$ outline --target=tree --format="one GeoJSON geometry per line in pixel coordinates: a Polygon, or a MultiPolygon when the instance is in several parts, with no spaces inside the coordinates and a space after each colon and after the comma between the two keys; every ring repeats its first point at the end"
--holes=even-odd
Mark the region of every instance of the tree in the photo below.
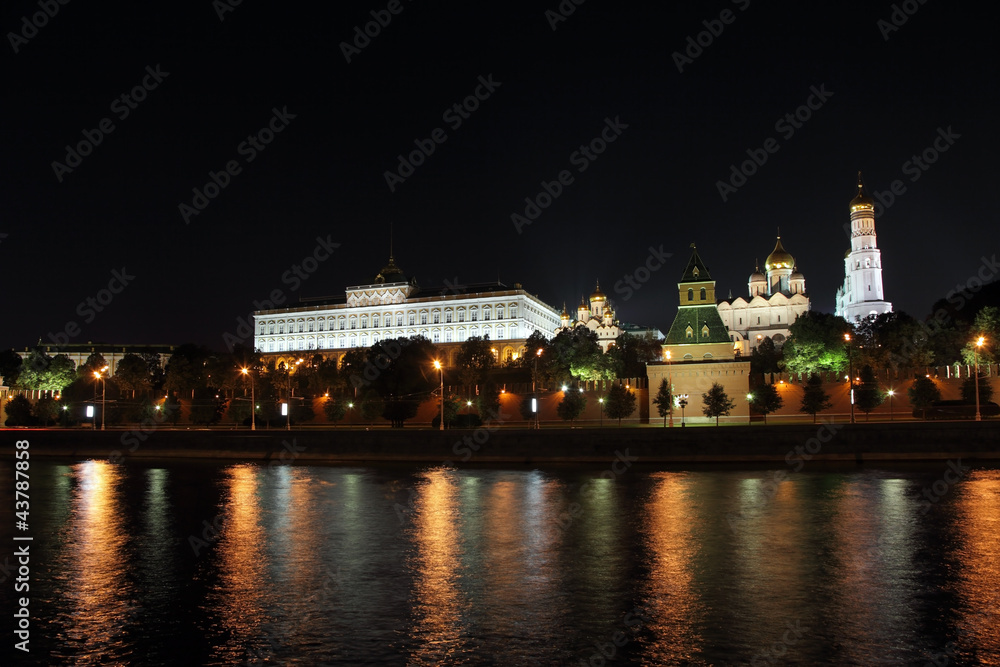
{"type": "Polygon", "coordinates": [[[582,325],[560,331],[552,341],[540,362],[540,371],[542,360],[548,377],[558,383],[569,383],[575,379],[591,381],[604,379],[609,380],[615,377],[614,360],[604,354],[598,342],[597,334],[582,325]]]}
{"type": "Polygon", "coordinates": [[[29,426],[34,424],[34,419],[32,415],[32,406],[29,400],[21,394],[8,399],[6,410],[7,418],[5,422],[5,426],[29,426]]]}
{"type": "Polygon", "coordinates": [[[496,356],[493,351],[489,337],[472,336],[462,343],[456,355],[456,365],[459,370],[459,378],[463,385],[468,386],[485,384],[489,373],[496,365],[496,356]]]}
{"type": "Polygon", "coordinates": [[[921,376],[916,378],[907,391],[909,400],[915,411],[918,410],[922,411],[922,417],[926,420],[926,409],[935,402],[941,400],[941,396],[940,391],[934,382],[929,377],[921,376]]]}
{"type": "Polygon", "coordinates": [[[218,422],[225,413],[227,405],[227,401],[224,396],[213,389],[205,387],[197,390],[191,404],[190,419],[192,423],[210,425],[218,422]]]}
{"type": "Polygon", "coordinates": [[[783,399],[773,384],[765,383],[756,389],[753,393],[751,403],[757,411],[761,413],[764,417],[764,422],[766,426],[766,418],[768,414],[776,411],[783,406],[783,399]]]}
{"type": "Polygon", "coordinates": [[[664,417],[664,428],[667,424],[667,416],[672,412],[673,400],[670,389],[666,379],[662,379],[656,396],[653,400],[654,405],[656,405],[659,416],[664,417]]]}
{"type": "MultiPolygon", "coordinates": [[[[976,394],[975,381],[972,377],[968,377],[963,383],[961,387],[962,400],[967,403],[975,404],[976,399],[976,394]]],[[[993,396],[993,388],[985,375],[980,375],[979,379],[979,400],[981,404],[989,402],[993,396]]]]}
{"type": "Polygon", "coordinates": [[[651,333],[647,332],[641,336],[637,336],[624,331],[616,339],[606,356],[613,361],[616,378],[633,378],[646,377],[646,363],[660,360],[662,356],[662,344],[651,333]]]}
{"type": "Polygon", "coordinates": [[[559,417],[565,421],[573,421],[583,413],[585,409],[587,400],[584,394],[577,389],[571,387],[565,391],[563,397],[557,406],[557,413],[559,417]]]}
{"type": "Polygon", "coordinates": [[[729,398],[721,384],[714,382],[709,391],[703,394],[703,412],[705,416],[710,418],[714,417],[718,427],[720,416],[728,416],[735,407],[735,402],[729,398]]]}
{"type": "Polygon", "coordinates": [[[426,337],[416,336],[411,338],[387,339],[373,345],[369,351],[369,359],[374,361],[379,373],[366,373],[364,380],[373,375],[370,385],[380,396],[383,404],[382,416],[391,422],[394,428],[401,428],[406,420],[415,416],[420,403],[438,383],[438,373],[432,365],[437,355],[433,345],[426,337]]]}
{"type": "Polygon", "coordinates": [[[41,425],[46,426],[58,420],[60,407],[57,401],[49,397],[43,397],[37,401],[33,408],[32,413],[35,418],[41,425]]]}
{"type": "Polygon", "coordinates": [[[848,355],[844,335],[852,333],[851,326],[844,318],[816,311],[808,311],[796,319],[789,329],[791,335],[784,345],[782,351],[786,370],[793,373],[808,374],[823,372],[833,372],[838,374],[848,366],[848,355]]]}
{"type": "Polygon", "coordinates": [[[104,372],[103,369],[109,366],[102,354],[97,352],[92,352],[87,358],[85,362],[77,368],[77,372],[80,377],[90,378],[94,377],[94,374],[104,372]]]}
{"type": "Polygon", "coordinates": [[[976,315],[969,334],[970,338],[962,350],[962,356],[965,364],[972,366],[978,360],[979,365],[996,364],[1000,358],[1000,308],[992,306],[985,306],[976,315]],[[976,341],[980,337],[984,337],[984,344],[976,350],[976,341]]]}
{"type": "Polygon", "coordinates": [[[782,353],[776,349],[773,340],[768,336],[764,336],[751,353],[751,373],[755,375],[780,372],[780,363],[782,359],[782,353]]]}
{"type": "Polygon", "coordinates": [[[339,397],[329,397],[324,403],[323,407],[324,415],[328,421],[335,423],[343,419],[347,413],[347,401],[339,397]]]}
{"type": "Polygon", "coordinates": [[[487,382],[482,388],[477,399],[478,414],[481,420],[485,422],[491,419],[496,420],[500,409],[500,392],[498,386],[492,382],[487,382]]]}
{"type": "Polygon", "coordinates": [[[11,348],[0,352],[0,377],[3,383],[10,387],[15,386],[23,363],[21,356],[11,348]]]}
{"type": "Polygon", "coordinates": [[[855,390],[855,402],[858,408],[866,414],[866,422],[868,419],[870,412],[884,402],[884,394],[879,390],[876,374],[870,365],[864,365],[860,372],[860,381],[855,390]]]}
{"type": "Polygon", "coordinates": [[[613,383],[606,396],[605,401],[605,414],[612,419],[617,419],[620,428],[622,418],[628,417],[635,411],[636,401],[634,392],[628,390],[619,382],[613,383]]]}
{"type": "Polygon", "coordinates": [[[196,389],[207,386],[205,369],[210,353],[207,349],[193,344],[185,344],[178,347],[171,356],[166,365],[164,387],[167,392],[176,392],[181,395],[193,397],[196,389]]]}
{"type": "Polygon", "coordinates": [[[135,397],[136,392],[143,393],[150,391],[152,387],[152,383],[147,363],[138,355],[129,353],[125,355],[118,364],[113,379],[121,391],[135,397]]]}
{"type": "Polygon", "coordinates": [[[813,373],[809,378],[805,387],[801,407],[798,411],[811,414],[815,424],[817,414],[832,407],[829,396],[823,389],[822,376],[813,373]]]}

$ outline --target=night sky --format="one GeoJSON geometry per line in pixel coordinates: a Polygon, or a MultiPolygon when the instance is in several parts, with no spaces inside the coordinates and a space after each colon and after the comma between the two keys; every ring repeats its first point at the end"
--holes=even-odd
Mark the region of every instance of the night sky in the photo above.
{"type": "Polygon", "coordinates": [[[423,287],[496,281],[519,283],[553,307],[575,306],[599,279],[621,319],[667,329],[677,310],[676,286],[694,241],[713,274],[720,298],[745,294],[748,275],[773,249],[777,229],[804,274],[813,309],[832,312],[849,240],[845,230],[859,168],[870,192],[902,191],[876,220],[887,301],[922,318],[935,300],[976,274],[998,250],[996,47],[988,20],[974,6],[912,0],[895,11],[892,3],[767,3],[751,0],[633,6],[590,0],[556,22],[557,0],[535,3],[336,2],[319,8],[307,3],[55,3],[56,16],[44,17],[37,1],[4,3],[4,214],[0,222],[0,261],[5,279],[0,347],[24,348],[70,327],[69,342],[202,343],[223,350],[223,336],[276,290],[287,305],[301,297],[342,296],[345,286],[369,282],[388,259],[392,223],[396,262],[423,287]],[[561,192],[529,225],[511,222],[542,191],[565,171],[561,192]],[[725,201],[717,185],[750,156],[767,157],[725,201]],[[391,188],[385,174],[417,148],[415,141],[435,149],[391,188]],[[340,244],[310,272],[293,273],[320,244],[340,244]],[[227,185],[201,203],[192,190],[211,183],[210,171],[227,185]],[[372,11],[387,24],[356,47],[356,26],[375,32],[372,11]],[[468,97],[471,113],[452,109],[468,97]],[[104,297],[100,313],[85,301],[104,297]],[[82,142],[85,157],[66,156],[82,142]]]}

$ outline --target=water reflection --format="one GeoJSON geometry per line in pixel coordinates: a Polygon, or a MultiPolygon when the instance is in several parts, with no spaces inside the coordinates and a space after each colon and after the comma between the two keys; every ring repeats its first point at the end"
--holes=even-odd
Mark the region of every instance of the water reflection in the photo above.
{"type": "Polygon", "coordinates": [[[693,535],[694,529],[700,521],[692,501],[692,479],[687,473],[662,473],[652,475],[654,484],[643,512],[645,518],[641,526],[649,560],[649,578],[646,583],[645,600],[646,614],[649,618],[647,625],[651,638],[644,652],[646,660],[651,664],[680,664],[694,662],[700,664],[704,640],[699,629],[707,609],[700,599],[695,584],[695,571],[698,547],[693,535]]]}
{"type": "Polygon", "coordinates": [[[461,516],[456,499],[458,493],[454,472],[438,468],[423,474],[416,490],[413,538],[416,549],[412,566],[415,571],[413,590],[410,665],[434,665],[453,662],[464,650],[466,629],[464,619],[468,606],[468,601],[459,586],[462,549],[460,534],[461,516]]]}
{"type": "Polygon", "coordinates": [[[132,619],[135,589],[123,570],[122,563],[129,562],[128,546],[129,536],[120,488],[126,475],[121,467],[99,461],[88,461],[71,466],[70,474],[74,484],[68,503],[71,509],[64,532],[65,541],[64,550],[56,563],[62,581],[63,611],[56,623],[66,628],[63,658],[80,665],[95,665],[127,661],[132,651],[132,645],[127,636],[132,619]]]}
{"type": "Polygon", "coordinates": [[[953,646],[954,650],[967,661],[990,665],[1000,665],[1000,470],[971,471],[952,493],[956,493],[955,523],[959,544],[955,553],[958,576],[956,587],[960,602],[953,646]]]}
{"type": "Polygon", "coordinates": [[[268,573],[271,552],[261,521],[261,509],[259,469],[251,465],[236,465],[224,470],[223,487],[225,495],[217,514],[207,521],[216,534],[206,528],[210,537],[217,535],[217,543],[210,555],[219,578],[209,592],[206,608],[217,619],[209,629],[210,636],[214,637],[211,657],[213,661],[230,664],[267,653],[271,649],[262,635],[262,627],[267,619],[269,606],[265,588],[269,586],[268,573]]]}

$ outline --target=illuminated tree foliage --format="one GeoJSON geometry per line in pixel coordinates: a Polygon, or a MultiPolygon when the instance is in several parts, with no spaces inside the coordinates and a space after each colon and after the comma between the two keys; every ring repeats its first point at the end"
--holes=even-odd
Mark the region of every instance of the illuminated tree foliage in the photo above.
{"type": "Polygon", "coordinates": [[[935,383],[928,377],[921,376],[916,378],[907,391],[909,400],[915,411],[922,411],[922,417],[926,420],[926,410],[933,403],[941,400],[941,396],[940,391],[935,383]]]}
{"type": "Polygon", "coordinates": [[[662,379],[656,396],[653,400],[654,405],[656,405],[659,416],[663,417],[664,421],[664,428],[667,424],[667,418],[672,410],[673,404],[673,398],[668,384],[666,379],[662,379]]]}
{"type": "Polygon", "coordinates": [[[628,417],[635,411],[636,404],[635,393],[627,389],[621,384],[616,382],[610,388],[605,399],[605,413],[609,418],[618,420],[619,427],[621,424],[621,419],[628,417]]]}
{"type": "Polygon", "coordinates": [[[720,416],[728,416],[735,407],[735,402],[729,398],[721,384],[714,382],[709,391],[703,394],[703,414],[710,418],[714,417],[718,427],[720,416]]]}
{"type": "Polygon", "coordinates": [[[768,414],[776,411],[783,406],[783,399],[773,384],[766,383],[759,387],[753,391],[753,395],[752,404],[757,412],[761,413],[764,417],[764,422],[766,425],[766,418],[768,414]]]}
{"type": "Polygon", "coordinates": [[[581,415],[584,411],[586,406],[587,400],[584,394],[575,388],[568,388],[564,393],[563,397],[557,406],[557,413],[559,417],[565,421],[573,421],[581,415]]]}
{"type": "Polygon", "coordinates": [[[782,350],[786,370],[793,373],[810,375],[814,373],[827,372],[841,373],[848,365],[848,353],[843,334],[852,333],[851,325],[841,317],[815,311],[810,311],[797,318],[790,328],[790,337],[785,343],[782,350]]]}

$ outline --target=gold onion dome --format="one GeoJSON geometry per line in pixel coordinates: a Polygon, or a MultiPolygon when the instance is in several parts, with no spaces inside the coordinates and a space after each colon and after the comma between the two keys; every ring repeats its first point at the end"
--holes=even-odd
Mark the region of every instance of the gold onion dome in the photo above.
{"type": "Polygon", "coordinates": [[[874,209],[874,202],[871,198],[867,196],[863,182],[860,170],[858,173],[858,194],[850,201],[850,208],[852,212],[863,208],[874,209]]]}
{"type": "Polygon", "coordinates": [[[765,261],[765,269],[769,271],[775,269],[792,269],[795,265],[794,259],[783,247],[779,236],[778,236],[775,248],[765,261]]]}
{"type": "Polygon", "coordinates": [[[606,300],[605,294],[601,291],[599,285],[598,281],[595,290],[590,296],[590,301],[601,300],[606,300]]]}
{"type": "Polygon", "coordinates": [[[394,263],[394,257],[390,255],[388,264],[384,266],[375,278],[374,283],[379,284],[398,282],[406,282],[406,278],[401,269],[394,263]]]}

